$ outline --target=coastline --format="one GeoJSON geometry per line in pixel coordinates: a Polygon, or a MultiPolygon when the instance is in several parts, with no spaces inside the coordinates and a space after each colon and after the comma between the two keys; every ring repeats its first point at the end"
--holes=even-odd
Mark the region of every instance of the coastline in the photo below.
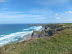
{"type": "MultiPolygon", "coordinates": [[[[24,39],[19,42],[21,42],[25,40],[29,40],[32,39],[32,35],[33,31],[32,33],[24,36],[23,38],[24,39]]],[[[45,29],[44,28],[42,25],[42,28],[38,30],[40,32],[45,29]]],[[[41,25],[40,24],[40,26],[41,26],[41,25]]]]}
{"type": "Polygon", "coordinates": [[[3,54],[25,54],[25,53],[29,54],[30,53],[31,54],[35,52],[35,53],[42,54],[42,53],[45,54],[49,54],[51,51],[51,54],[60,53],[60,52],[63,53],[68,52],[66,53],[71,54],[72,44],[71,46],[72,41],[71,37],[72,39],[72,25],[70,24],[55,24],[51,25],[49,24],[47,25],[43,28],[45,29],[40,32],[36,31],[33,31],[32,38],[31,40],[31,35],[26,35],[25,38],[26,36],[25,40],[26,39],[25,41],[15,43],[7,44],[2,47],[0,47],[0,53],[3,54]],[[46,52],[48,53],[45,53],[46,52]]]}
{"type": "MultiPolygon", "coordinates": [[[[9,43],[5,44],[5,45],[9,44],[13,44],[19,42],[25,41],[26,40],[27,41],[32,39],[33,38],[40,38],[48,36],[54,36],[52,35],[56,33],[56,32],[55,28],[56,29],[58,30],[58,29],[54,27],[62,27],[60,26],[62,25],[54,24],[44,24],[46,25],[42,24],[37,25],[39,24],[34,25],[36,24],[33,25],[32,23],[33,26],[41,26],[40,30],[38,27],[37,29],[36,27],[37,30],[33,30],[33,32],[29,34],[23,36],[23,39],[22,37],[20,41],[17,41],[13,43],[9,43]],[[38,32],[35,32],[36,31],[38,32]],[[39,30],[38,30],[38,29],[39,29],[39,30]]],[[[64,29],[60,28],[59,30],[62,30],[64,29]]],[[[3,45],[3,46],[4,46],[4,45],[3,45]]]]}
{"type": "MultiPolygon", "coordinates": [[[[13,44],[24,41],[28,41],[28,40],[32,39],[32,34],[33,32],[29,34],[23,36],[23,39],[22,37],[20,41],[12,42],[5,44],[1,46],[0,47],[2,47],[8,44],[13,44]]],[[[38,30],[36,30],[40,32],[41,31],[43,27],[38,30]]],[[[35,29],[34,31],[36,31],[35,29]]],[[[35,26],[36,26],[36,25],[35,24],[35,26]]],[[[40,26],[40,25],[39,24],[39,26],[40,26]]]]}
{"type": "MultiPolygon", "coordinates": [[[[5,45],[10,44],[11,44],[24,41],[26,40],[27,41],[32,39],[33,38],[40,38],[48,36],[54,36],[52,35],[56,33],[55,26],[56,27],[62,27],[60,25],[54,24],[47,24],[49,25],[45,24],[47,25],[41,24],[42,25],[38,24],[40,25],[35,24],[37,25],[33,24],[35,25],[31,24],[34,26],[41,26],[40,30],[39,28],[36,28],[36,30],[33,30],[32,33],[28,34],[23,36],[20,41],[12,42],[14,43],[9,43],[5,44],[5,45]],[[39,29],[39,30],[38,31],[38,29],[39,29]],[[35,32],[36,31],[38,32],[35,32]]],[[[59,30],[64,30],[62,28],[60,29],[59,30]]],[[[57,28],[56,29],[58,30],[57,28]]],[[[3,45],[3,46],[4,46],[4,45],[3,45]]]]}

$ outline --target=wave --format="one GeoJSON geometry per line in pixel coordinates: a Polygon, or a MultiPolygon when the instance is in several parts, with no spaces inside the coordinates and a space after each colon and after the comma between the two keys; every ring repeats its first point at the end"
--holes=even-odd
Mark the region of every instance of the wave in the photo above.
{"type": "Polygon", "coordinates": [[[28,29],[22,29],[25,30],[30,30],[28,29]]]}
{"type": "Polygon", "coordinates": [[[43,27],[41,26],[35,26],[25,29],[22,30],[28,30],[33,29],[37,31],[41,29],[43,27]]]}
{"type": "Polygon", "coordinates": [[[1,36],[3,37],[0,37],[0,46],[2,46],[9,43],[18,41],[22,40],[23,36],[26,41],[26,38],[24,36],[32,33],[34,29],[35,30],[38,31],[39,30],[43,27],[41,26],[33,26],[27,29],[22,29],[25,31],[20,32],[12,33],[8,35],[0,35],[1,36]],[[30,30],[31,29],[33,30],[30,30]]]}
{"type": "Polygon", "coordinates": [[[5,35],[0,35],[0,36],[4,36],[5,35]]]}

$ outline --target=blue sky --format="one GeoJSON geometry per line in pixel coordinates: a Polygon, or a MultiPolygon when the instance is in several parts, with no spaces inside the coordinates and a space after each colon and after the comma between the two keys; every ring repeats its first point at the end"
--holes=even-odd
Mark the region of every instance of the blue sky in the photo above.
{"type": "Polygon", "coordinates": [[[70,0],[0,0],[0,24],[11,24],[26,23],[72,23],[72,1],[70,0]]]}

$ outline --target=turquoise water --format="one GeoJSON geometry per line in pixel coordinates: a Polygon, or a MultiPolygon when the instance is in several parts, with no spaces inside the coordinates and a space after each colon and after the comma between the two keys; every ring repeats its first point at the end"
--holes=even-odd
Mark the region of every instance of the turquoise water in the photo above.
{"type": "Polygon", "coordinates": [[[0,46],[2,46],[9,43],[15,43],[13,42],[21,41],[25,35],[31,34],[34,30],[38,31],[39,30],[43,27],[41,26],[30,26],[26,24],[0,24],[0,46]]]}

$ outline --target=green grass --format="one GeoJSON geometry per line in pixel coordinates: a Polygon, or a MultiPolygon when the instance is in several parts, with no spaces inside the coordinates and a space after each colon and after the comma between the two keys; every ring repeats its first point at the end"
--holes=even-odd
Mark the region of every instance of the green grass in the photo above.
{"type": "MultiPolygon", "coordinates": [[[[43,38],[34,39],[30,41],[24,41],[20,43],[13,44],[9,44],[4,46],[0,49],[0,54],[72,54],[72,28],[67,28],[69,29],[66,29],[62,31],[60,31],[53,35],[55,36],[51,37],[47,37],[43,38]]],[[[69,23],[69,25],[70,25],[70,24],[69,23]]]]}

